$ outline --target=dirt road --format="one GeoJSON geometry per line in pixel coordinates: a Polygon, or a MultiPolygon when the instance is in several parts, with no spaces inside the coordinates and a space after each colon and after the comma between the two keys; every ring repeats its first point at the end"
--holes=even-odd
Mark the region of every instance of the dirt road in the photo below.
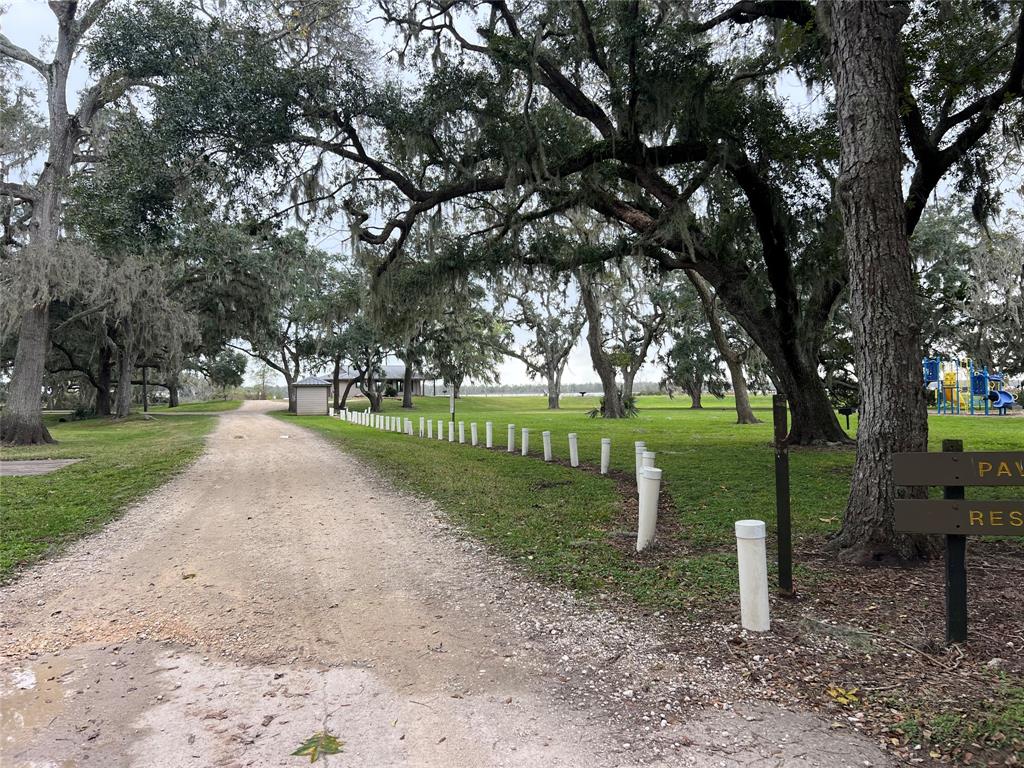
{"type": "MultiPolygon", "coordinates": [[[[805,766],[886,765],[884,756],[867,740],[815,718],[767,706],[710,708],[682,716],[663,683],[655,695],[638,673],[644,633],[615,615],[588,610],[563,593],[536,585],[450,528],[427,502],[399,494],[380,476],[314,435],[262,414],[269,404],[247,403],[241,411],[221,416],[203,457],[190,469],[108,527],[0,591],[3,666],[0,761],[6,768],[52,766],[141,767],[302,765],[290,753],[315,732],[326,729],[346,742],[328,766],[622,766],[626,765],[805,766]],[[598,656],[615,647],[627,648],[631,663],[601,664],[598,656]]],[[[680,663],[695,689],[671,687],[681,701],[703,684],[724,690],[743,683],[684,658],[680,663]]]]}

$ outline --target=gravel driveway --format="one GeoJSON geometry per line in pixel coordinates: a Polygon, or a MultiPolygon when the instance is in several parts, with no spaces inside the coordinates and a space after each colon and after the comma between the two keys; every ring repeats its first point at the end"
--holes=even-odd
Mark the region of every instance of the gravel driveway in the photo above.
{"type": "Polygon", "coordinates": [[[727,694],[744,683],[720,671],[680,662],[672,689],[682,696],[678,675],[722,703],[688,712],[644,679],[658,674],[650,649],[656,632],[623,617],[581,605],[566,593],[537,585],[451,528],[428,502],[396,492],[384,478],[314,435],[263,414],[280,404],[246,402],[241,410],[222,415],[199,462],[112,524],[0,590],[3,766],[169,767],[301,765],[309,759],[289,755],[313,733],[326,729],[345,742],[344,753],[328,759],[327,765],[381,768],[388,766],[829,766],[886,766],[886,760],[870,741],[811,716],[769,705],[731,706],[727,694]]]}

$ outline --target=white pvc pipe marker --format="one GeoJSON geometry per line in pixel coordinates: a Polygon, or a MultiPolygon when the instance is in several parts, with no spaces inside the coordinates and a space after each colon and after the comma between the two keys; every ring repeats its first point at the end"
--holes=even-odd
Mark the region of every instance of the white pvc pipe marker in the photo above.
{"type": "Polygon", "coordinates": [[[642,467],[640,482],[638,488],[639,506],[638,529],[636,547],[636,552],[642,552],[653,542],[656,531],[658,508],[658,502],[662,473],[661,469],[650,467],[642,467]]]}
{"type": "Polygon", "coordinates": [[[443,431],[444,433],[443,424],[443,420],[438,419],[437,422],[437,440],[443,440],[443,431]]]}
{"type": "Polygon", "coordinates": [[[645,442],[641,441],[637,441],[634,443],[635,449],[635,474],[637,485],[639,488],[640,476],[640,471],[642,467],[642,454],[646,451],[645,442]]]}
{"type": "Polygon", "coordinates": [[[460,444],[465,444],[465,425],[463,421],[458,422],[458,435],[460,444]]]}
{"type": "Polygon", "coordinates": [[[611,443],[611,438],[601,438],[601,464],[600,473],[603,475],[608,473],[610,465],[611,443]]]}
{"type": "Polygon", "coordinates": [[[448,426],[448,442],[454,442],[455,438],[455,428],[456,426],[454,421],[449,421],[448,426]]]}
{"type": "Polygon", "coordinates": [[[515,444],[515,424],[509,424],[507,430],[507,452],[514,452],[515,444]]]}
{"type": "Polygon", "coordinates": [[[471,438],[471,446],[478,446],[478,428],[476,422],[472,422],[470,426],[471,438]]]}
{"type": "Polygon", "coordinates": [[[578,444],[577,433],[569,433],[568,438],[570,453],[570,465],[574,468],[579,466],[578,444]]]}
{"type": "Polygon", "coordinates": [[[429,420],[426,422],[427,432],[427,438],[432,440],[433,436],[433,420],[429,420]]]}
{"type": "Polygon", "coordinates": [[[421,416],[419,419],[419,437],[424,437],[425,428],[425,424],[426,418],[421,416]]]}
{"type": "Polygon", "coordinates": [[[549,462],[552,460],[551,431],[543,431],[542,433],[544,457],[544,461],[549,462]]]}
{"type": "Polygon", "coordinates": [[[767,566],[765,537],[766,533],[765,522],[758,520],[740,520],[735,523],[737,546],[742,627],[750,631],[765,632],[770,630],[767,566]]]}
{"type": "Polygon", "coordinates": [[[521,452],[522,456],[527,456],[529,447],[529,428],[522,428],[522,441],[521,452]]]}
{"type": "Polygon", "coordinates": [[[644,468],[653,468],[655,465],[655,460],[656,456],[655,452],[648,451],[644,451],[641,457],[642,463],[641,470],[644,468]]]}
{"type": "Polygon", "coordinates": [[[489,421],[485,423],[485,444],[487,449],[493,448],[493,422],[489,421]]]}

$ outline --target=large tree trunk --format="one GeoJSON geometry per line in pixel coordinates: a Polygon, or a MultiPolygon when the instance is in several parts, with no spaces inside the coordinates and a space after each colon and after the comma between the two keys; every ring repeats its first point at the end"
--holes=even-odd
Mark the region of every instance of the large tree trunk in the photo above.
{"type": "Polygon", "coordinates": [[[119,375],[116,396],[116,403],[115,418],[127,418],[131,412],[132,380],[132,375],[135,365],[135,356],[130,345],[126,344],[121,351],[119,359],[119,375]]]}
{"type": "Polygon", "coordinates": [[[702,400],[702,386],[696,385],[688,388],[688,393],[691,399],[691,409],[703,409],[702,400]]]}
{"type": "Polygon", "coordinates": [[[413,371],[412,356],[408,355],[403,361],[405,365],[405,369],[403,379],[403,391],[402,408],[413,409],[413,371]]]}
{"type": "Polygon", "coordinates": [[[742,363],[742,355],[730,344],[721,320],[715,298],[706,282],[701,276],[692,270],[687,270],[687,275],[697,291],[705,316],[708,321],[717,348],[728,367],[733,388],[738,424],[754,424],[759,423],[750,406],[747,385],[742,363]]]}
{"type": "Polygon", "coordinates": [[[95,405],[95,411],[97,416],[111,416],[111,387],[113,363],[111,354],[104,334],[99,353],[99,359],[95,405]]]}
{"type": "Polygon", "coordinates": [[[345,408],[347,404],[347,400],[350,394],[351,390],[355,383],[355,379],[350,379],[347,384],[341,397],[339,405],[339,409],[345,408]]]}
{"type": "Polygon", "coordinates": [[[22,317],[16,350],[14,370],[11,378],[6,406],[0,418],[0,438],[4,443],[14,445],[29,445],[55,442],[44,425],[42,419],[42,389],[48,346],[49,306],[44,303],[30,308],[22,317]]]}
{"type": "Polygon", "coordinates": [[[341,361],[341,356],[334,358],[334,364],[332,382],[333,404],[333,413],[339,414],[342,407],[342,399],[340,395],[340,383],[341,361]]]}
{"type": "Polygon", "coordinates": [[[562,370],[557,370],[549,365],[546,376],[547,384],[547,409],[554,410],[560,409],[560,385],[562,370]]]}
{"type": "Polygon", "coordinates": [[[591,277],[579,272],[577,279],[587,318],[587,340],[593,366],[602,384],[603,396],[602,417],[607,418],[625,418],[625,412],[616,381],[616,370],[602,346],[601,311],[598,298],[591,282],[591,277]]]}
{"type": "Polygon", "coordinates": [[[892,555],[910,559],[929,552],[928,539],[895,533],[893,503],[899,494],[892,482],[892,453],[927,449],[927,414],[920,370],[920,320],[917,312],[916,285],[905,226],[905,209],[901,189],[900,96],[903,86],[900,49],[900,30],[909,8],[881,3],[837,2],[832,6],[831,37],[840,147],[838,195],[844,226],[844,241],[850,272],[850,302],[861,394],[856,458],[850,495],[837,543],[852,560],[876,560],[892,555]]]}
{"type": "Polygon", "coordinates": [[[750,402],[748,388],[744,370],[742,363],[734,357],[726,358],[726,364],[729,370],[734,396],[738,424],[755,424],[760,422],[754,414],[750,402]]]}
{"type": "Polygon", "coordinates": [[[168,376],[167,383],[166,385],[168,390],[169,400],[169,408],[174,408],[180,406],[179,391],[179,372],[175,372],[168,376]]]}

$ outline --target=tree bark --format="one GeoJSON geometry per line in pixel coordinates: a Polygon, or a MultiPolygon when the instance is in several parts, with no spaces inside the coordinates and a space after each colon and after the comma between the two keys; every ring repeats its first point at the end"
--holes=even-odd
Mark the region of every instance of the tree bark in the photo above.
{"type": "Polygon", "coordinates": [[[625,413],[616,381],[616,368],[603,349],[601,324],[602,320],[600,305],[589,276],[579,273],[577,279],[587,318],[587,332],[586,336],[593,366],[598,375],[602,385],[603,394],[602,417],[607,418],[625,418],[625,413]]]}
{"type": "Polygon", "coordinates": [[[135,357],[130,345],[126,344],[121,350],[119,360],[119,375],[116,396],[116,403],[115,418],[127,418],[131,412],[132,375],[135,365],[135,357]]]}
{"type": "Polygon", "coordinates": [[[850,302],[861,394],[856,458],[850,495],[836,543],[850,560],[873,561],[894,556],[907,560],[931,553],[928,539],[895,533],[893,501],[902,494],[893,486],[891,456],[897,452],[927,450],[927,414],[920,370],[920,319],[917,312],[916,283],[906,230],[905,211],[901,185],[900,101],[903,85],[901,65],[900,30],[907,17],[908,7],[850,1],[833,3],[830,25],[840,147],[840,169],[837,186],[850,274],[850,302]]]}
{"type": "Polygon", "coordinates": [[[403,379],[403,389],[402,408],[413,409],[413,394],[412,390],[413,384],[413,374],[412,355],[407,355],[403,361],[405,365],[405,369],[403,379]]]}
{"type": "Polygon", "coordinates": [[[347,404],[347,400],[350,394],[351,390],[355,383],[355,380],[349,380],[348,384],[347,384],[343,393],[339,404],[339,408],[345,408],[347,404]]]}
{"type": "Polygon", "coordinates": [[[111,354],[104,335],[101,348],[99,352],[99,360],[95,404],[95,411],[97,416],[111,416],[111,384],[113,363],[111,354]]]}
{"type": "Polygon", "coordinates": [[[546,377],[547,381],[547,408],[551,410],[556,410],[560,409],[560,385],[562,370],[560,369],[556,370],[549,366],[546,377]]]}
{"type": "Polygon", "coordinates": [[[755,424],[761,422],[754,414],[750,404],[748,388],[743,365],[739,360],[726,358],[726,364],[729,370],[730,378],[734,395],[737,418],[737,424],[755,424]]]}
{"type": "Polygon", "coordinates": [[[703,409],[702,400],[702,387],[696,386],[689,389],[688,393],[691,399],[691,409],[703,409]]]}
{"type": "Polygon", "coordinates": [[[55,443],[42,421],[42,386],[48,349],[49,305],[44,303],[30,308],[22,317],[16,352],[14,369],[9,388],[7,403],[0,419],[0,438],[7,445],[27,445],[55,443]]]}
{"type": "Polygon", "coordinates": [[[178,372],[169,375],[166,386],[167,386],[169,398],[169,408],[174,408],[180,406],[179,391],[179,376],[178,372]]]}
{"type": "Polygon", "coordinates": [[[749,397],[743,366],[743,354],[739,352],[730,344],[721,320],[715,298],[708,285],[701,276],[692,270],[687,270],[687,275],[697,292],[706,318],[709,324],[717,348],[728,367],[733,388],[738,424],[754,424],[759,423],[750,406],[749,397]]]}
{"type": "Polygon", "coordinates": [[[333,404],[333,413],[338,414],[342,407],[342,399],[340,396],[340,383],[341,361],[341,357],[339,356],[334,358],[334,364],[332,382],[333,404]]]}

